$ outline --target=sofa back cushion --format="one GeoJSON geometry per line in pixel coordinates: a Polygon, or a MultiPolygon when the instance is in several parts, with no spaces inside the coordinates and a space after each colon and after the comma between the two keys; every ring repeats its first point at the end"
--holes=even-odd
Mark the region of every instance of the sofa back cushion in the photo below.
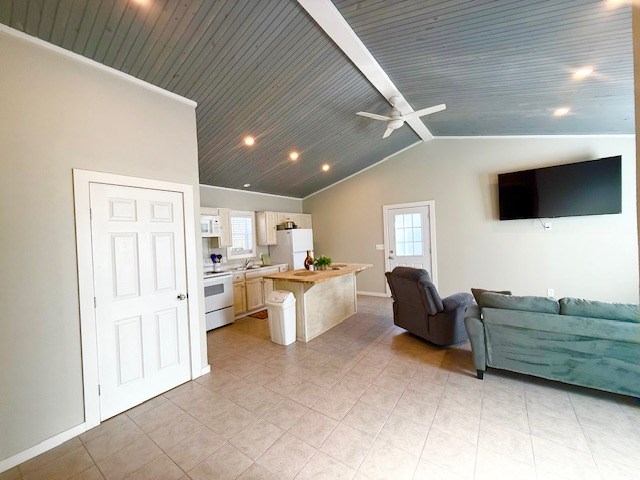
{"type": "Polygon", "coordinates": [[[559,302],[561,315],[569,315],[582,317],[606,319],[629,322],[640,323],[640,306],[632,304],[610,303],[574,298],[562,298],[559,302]]]}
{"type": "Polygon", "coordinates": [[[554,299],[546,297],[505,295],[497,293],[485,292],[480,295],[480,307],[485,308],[494,308],[554,314],[558,314],[560,310],[559,302],[554,299]]]}
{"type": "Polygon", "coordinates": [[[486,292],[497,293],[505,295],[510,295],[513,293],[510,291],[506,290],[502,291],[494,290],[490,290],[478,288],[471,288],[471,291],[474,298],[477,304],[480,305],[480,296],[484,293],[486,292]]]}

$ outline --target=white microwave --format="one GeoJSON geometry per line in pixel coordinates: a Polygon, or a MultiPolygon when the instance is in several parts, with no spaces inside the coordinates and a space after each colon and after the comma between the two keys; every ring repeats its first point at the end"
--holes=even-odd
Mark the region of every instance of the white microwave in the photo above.
{"type": "Polygon", "coordinates": [[[220,220],[219,216],[213,215],[201,215],[201,237],[220,237],[220,220]]]}

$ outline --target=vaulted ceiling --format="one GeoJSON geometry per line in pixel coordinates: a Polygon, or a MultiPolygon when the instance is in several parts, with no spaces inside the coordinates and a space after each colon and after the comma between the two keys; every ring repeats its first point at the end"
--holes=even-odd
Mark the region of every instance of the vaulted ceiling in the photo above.
{"type": "MultiPolygon", "coordinates": [[[[0,22],[198,102],[197,117],[201,183],[236,188],[251,184],[250,190],[302,197],[349,176],[420,140],[407,124],[383,140],[384,123],[356,116],[358,110],[387,114],[391,106],[296,0],[5,0],[0,3],[0,22]],[[256,144],[249,148],[241,142],[246,135],[255,136],[256,144]],[[290,151],[300,152],[297,162],[289,159],[290,151]],[[320,169],[325,163],[331,167],[327,173],[320,169]]],[[[575,0],[555,1],[475,0],[408,1],[334,0],[335,6],[414,109],[446,102],[448,110],[422,119],[434,135],[538,135],[634,133],[632,38],[630,8],[622,2],[575,0]],[[572,77],[577,68],[593,66],[593,75],[578,81],[572,77]],[[554,109],[565,106],[571,109],[567,116],[553,117],[554,109]]]]}

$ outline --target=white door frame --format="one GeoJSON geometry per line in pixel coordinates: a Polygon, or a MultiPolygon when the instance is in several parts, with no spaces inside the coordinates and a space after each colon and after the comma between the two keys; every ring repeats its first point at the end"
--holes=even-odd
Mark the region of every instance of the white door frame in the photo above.
{"type": "MultiPolygon", "coordinates": [[[[429,272],[433,284],[438,288],[437,259],[436,243],[435,206],[435,200],[423,201],[399,204],[387,205],[383,205],[383,231],[385,263],[385,272],[390,271],[389,252],[388,223],[388,210],[392,209],[401,208],[421,207],[428,206],[430,215],[429,224],[430,222],[430,241],[431,263],[431,272],[429,272]]],[[[392,295],[391,294],[388,284],[385,280],[385,289],[388,296],[392,295]]]]}
{"type": "Polygon", "coordinates": [[[82,357],[84,404],[86,429],[90,429],[100,424],[100,413],[97,339],[94,300],[95,296],[90,211],[90,183],[98,183],[177,192],[183,194],[187,283],[189,327],[191,378],[197,378],[208,371],[208,366],[201,366],[201,337],[203,333],[200,323],[199,292],[196,247],[196,234],[194,196],[194,187],[190,185],[76,169],[73,170],[76,236],[82,357]]]}

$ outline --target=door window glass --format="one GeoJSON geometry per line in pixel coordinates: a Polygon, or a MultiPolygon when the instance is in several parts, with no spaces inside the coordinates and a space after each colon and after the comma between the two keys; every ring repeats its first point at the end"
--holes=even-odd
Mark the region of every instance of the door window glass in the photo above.
{"type": "Polygon", "coordinates": [[[418,212],[413,214],[399,214],[395,216],[395,229],[396,251],[396,256],[419,256],[423,255],[422,228],[421,216],[418,212]]]}

